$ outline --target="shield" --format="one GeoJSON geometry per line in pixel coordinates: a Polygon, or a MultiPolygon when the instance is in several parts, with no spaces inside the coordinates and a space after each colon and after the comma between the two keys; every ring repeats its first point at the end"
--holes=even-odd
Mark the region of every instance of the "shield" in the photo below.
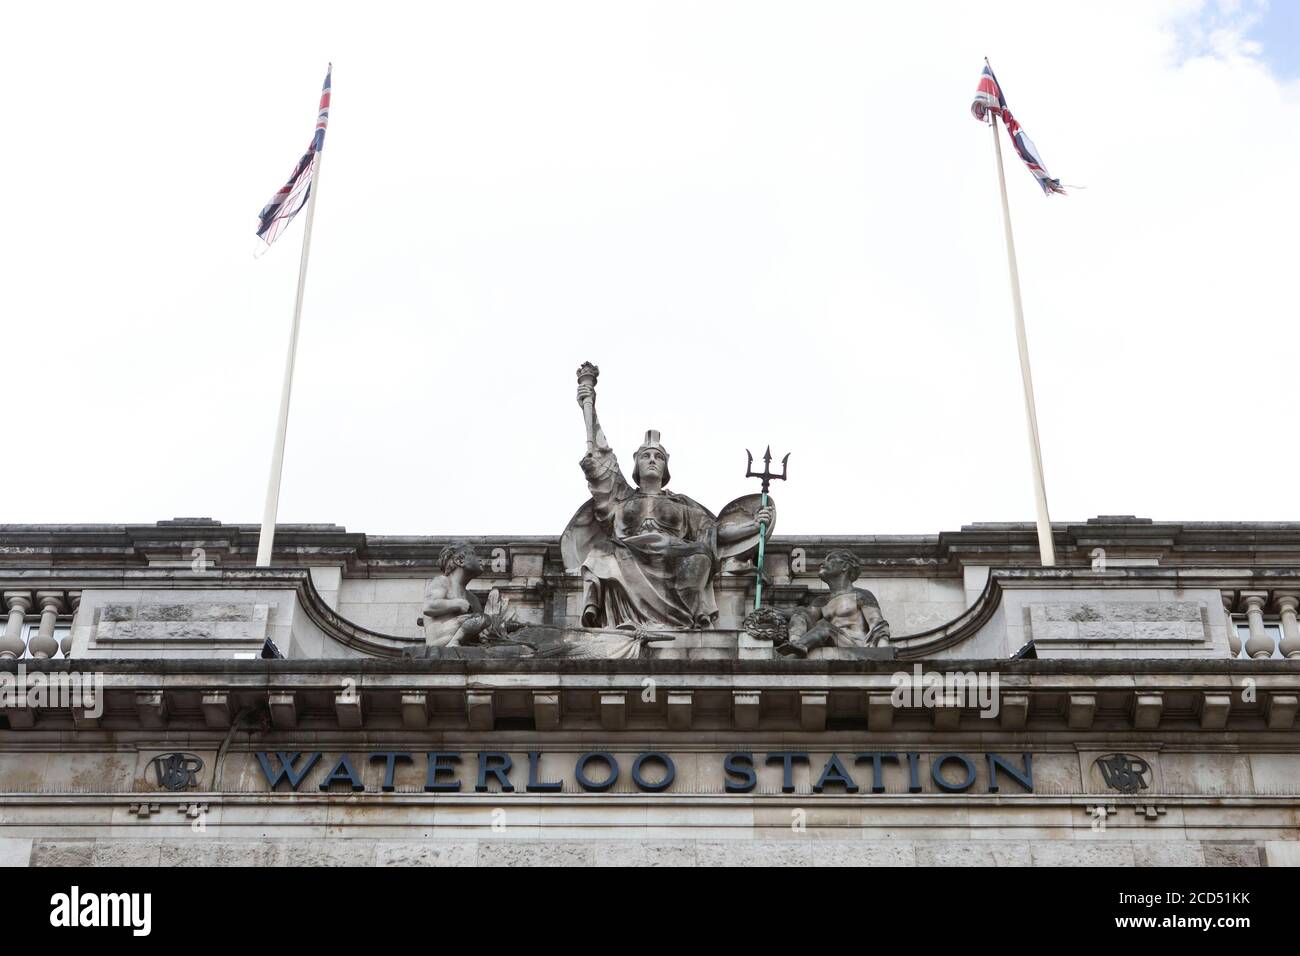
{"type": "MultiPolygon", "coordinates": [[[[726,527],[755,521],[755,515],[762,505],[762,494],[750,494],[733,500],[724,507],[718,516],[717,525],[719,531],[726,527]]],[[[720,543],[718,547],[718,555],[721,560],[736,557],[756,548],[758,543],[757,534],[751,534],[725,545],[720,543]]],[[[765,529],[768,537],[772,535],[775,526],[776,510],[774,499],[769,493],[767,506],[773,510],[773,523],[765,529]]]]}

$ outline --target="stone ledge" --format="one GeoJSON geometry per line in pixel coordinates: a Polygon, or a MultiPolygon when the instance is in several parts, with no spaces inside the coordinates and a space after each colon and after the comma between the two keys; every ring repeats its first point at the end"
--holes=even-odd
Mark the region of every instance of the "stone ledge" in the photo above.
{"type": "MultiPolygon", "coordinates": [[[[371,839],[230,840],[201,838],[174,840],[66,840],[39,838],[31,842],[30,866],[346,866],[369,865],[392,866],[902,866],[1179,866],[1267,866],[1271,860],[1265,845],[1256,842],[1159,840],[1143,841],[1098,840],[957,842],[796,838],[773,841],[735,840],[610,841],[472,840],[390,841],[371,839]]],[[[1284,861],[1285,851],[1272,854],[1284,861]]]]}
{"type": "Polygon", "coordinates": [[[397,675],[448,674],[634,674],[639,676],[657,674],[708,675],[731,674],[781,674],[803,676],[826,674],[888,674],[920,664],[924,672],[973,671],[998,672],[1005,680],[1008,676],[1217,675],[1226,679],[1272,675],[1300,676],[1300,659],[1237,660],[1226,658],[1091,658],[1068,659],[952,658],[904,662],[866,658],[827,660],[755,659],[671,660],[661,658],[610,660],[570,659],[534,659],[487,660],[344,658],[284,659],[106,658],[0,661],[0,671],[16,671],[19,662],[30,672],[57,673],[71,671],[129,675],[212,675],[266,678],[298,674],[397,675]]]}

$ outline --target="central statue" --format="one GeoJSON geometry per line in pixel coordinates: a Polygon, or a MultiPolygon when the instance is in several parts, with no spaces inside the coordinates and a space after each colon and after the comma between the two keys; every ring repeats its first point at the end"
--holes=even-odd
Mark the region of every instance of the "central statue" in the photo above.
{"type": "Polygon", "coordinates": [[[757,547],[760,520],[770,529],[774,524],[775,509],[759,507],[757,494],[741,498],[724,508],[721,520],[690,497],[669,491],[669,455],[657,431],[649,430],[633,458],[632,483],[627,482],[601,428],[595,409],[595,366],[585,365],[579,370],[578,403],[583,407],[589,448],[580,463],[591,497],[567,528],[561,542],[567,564],[583,578],[581,625],[589,628],[670,629],[706,629],[714,626],[720,613],[712,583],[724,559],[733,559],[757,547]]]}

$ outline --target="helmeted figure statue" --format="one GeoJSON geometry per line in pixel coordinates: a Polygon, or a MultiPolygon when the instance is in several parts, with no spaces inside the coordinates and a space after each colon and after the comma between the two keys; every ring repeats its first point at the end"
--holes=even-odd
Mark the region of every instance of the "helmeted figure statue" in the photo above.
{"type": "Polygon", "coordinates": [[[719,611],[712,583],[724,558],[733,558],[757,546],[760,519],[771,529],[775,516],[774,508],[758,508],[756,495],[743,498],[725,508],[721,520],[691,498],[665,489],[670,479],[669,456],[657,431],[648,431],[634,458],[631,484],[625,479],[595,415],[594,373],[589,384],[579,384],[578,398],[588,422],[588,452],[580,463],[592,496],[570,523],[561,540],[567,567],[581,574],[583,581],[581,624],[585,627],[704,629],[715,625],[719,611]]]}

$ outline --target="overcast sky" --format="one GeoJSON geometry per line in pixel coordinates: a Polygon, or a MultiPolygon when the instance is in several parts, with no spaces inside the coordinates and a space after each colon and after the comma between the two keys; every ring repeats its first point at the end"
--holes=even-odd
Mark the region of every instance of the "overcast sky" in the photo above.
{"type": "Polygon", "coordinates": [[[308,144],[326,62],[335,69],[279,520],[332,522],[370,533],[558,533],[586,496],[574,371],[584,359],[599,364],[598,410],[626,470],[647,427],[662,430],[676,489],[715,510],[757,485],[743,478],[746,448],[791,452],[789,483],[776,485],[780,533],[932,533],[980,520],[1033,520],[1033,503],[991,136],[968,112],[984,55],[990,58],[1013,110],[1070,196],[1045,198],[1013,154],[1006,155],[1053,520],[1123,513],[1167,519],[1297,520],[1298,224],[1300,220],[1300,2],[1248,3],[605,3],[277,4],[31,3],[8,7],[0,44],[5,146],[0,152],[0,286],[6,463],[0,483],[0,522],[148,522],[182,515],[260,521],[303,225],[301,216],[263,258],[253,258],[256,215],[308,144]]]}

